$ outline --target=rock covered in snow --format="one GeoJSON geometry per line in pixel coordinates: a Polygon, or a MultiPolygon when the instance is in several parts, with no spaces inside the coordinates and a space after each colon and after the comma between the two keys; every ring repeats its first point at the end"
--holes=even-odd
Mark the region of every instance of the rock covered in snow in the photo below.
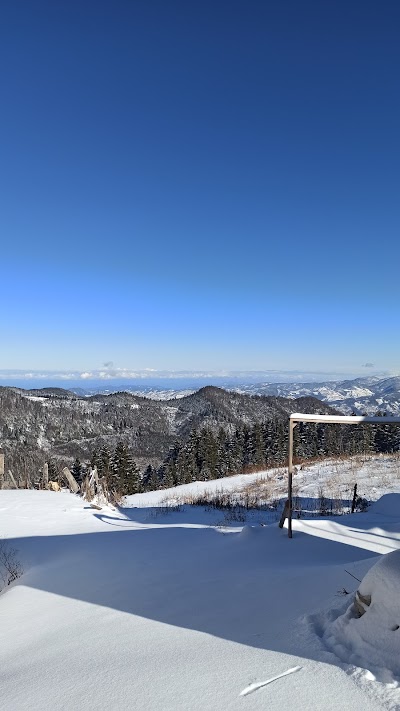
{"type": "Polygon", "coordinates": [[[354,603],[355,610],[358,616],[361,617],[367,611],[367,607],[369,607],[371,603],[371,596],[369,595],[364,596],[359,590],[356,593],[354,603]]]}
{"type": "Polygon", "coordinates": [[[384,555],[371,567],[362,580],[354,602],[346,611],[325,628],[324,636],[325,641],[341,660],[373,671],[376,678],[385,682],[397,681],[400,677],[400,549],[384,555]]]}
{"type": "Polygon", "coordinates": [[[400,549],[384,555],[378,561],[367,573],[360,584],[358,593],[362,600],[370,600],[370,603],[379,614],[382,624],[387,625],[389,630],[398,629],[400,626],[400,549]]]}

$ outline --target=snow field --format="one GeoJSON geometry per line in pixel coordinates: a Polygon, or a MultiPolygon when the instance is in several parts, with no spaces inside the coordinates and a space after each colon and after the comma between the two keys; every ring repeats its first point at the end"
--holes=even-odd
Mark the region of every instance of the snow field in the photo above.
{"type": "MultiPolygon", "coordinates": [[[[395,496],[377,503],[364,514],[294,521],[294,539],[275,526],[233,524],[219,529],[211,519],[221,513],[187,505],[154,516],[154,509],[163,509],[165,495],[177,501],[184,487],[168,492],[153,492],[128,498],[129,508],[93,510],[81,499],[66,492],[0,491],[0,535],[18,550],[25,575],[0,594],[0,665],[1,707],[6,711],[100,710],[199,711],[281,709],[367,710],[400,707],[399,670],[382,657],[371,661],[363,630],[344,640],[345,620],[359,584],[349,573],[360,579],[370,570],[381,554],[400,549],[400,507],[395,496]]],[[[371,460],[358,469],[364,487],[371,480],[379,497],[384,466],[371,460]]],[[[324,477],[333,476],[329,466],[315,465],[297,475],[302,490],[318,491],[317,466],[324,477]]],[[[206,485],[239,487],[256,482],[260,474],[186,485],[194,493],[206,485]]],[[[393,646],[390,654],[400,659],[400,647],[393,646]]],[[[394,645],[398,644],[396,632],[389,630],[394,645]]],[[[387,472],[397,465],[388,458],[387,472]]],[[[347,470],[334,476],[349,477],[347,470]]]]}

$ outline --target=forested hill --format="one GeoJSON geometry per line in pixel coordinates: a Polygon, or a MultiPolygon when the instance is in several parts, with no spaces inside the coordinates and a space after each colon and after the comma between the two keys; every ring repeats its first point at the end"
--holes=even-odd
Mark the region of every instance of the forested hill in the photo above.
{"type": "Polygon", "coordinates": [[[233,435],[237,429],[244,426],[251,427],[258,423],[285,421],[290,412],[299,411],[328,413],[333,410],[313,397],[292,399],[269,396],[252,396],[230,392],[210,385],[187,397],[166,401],[155,401],[124,392],[108,395],[96,395],[89,397],[79,397],[67,390],[57,389],[24,390],[5,387],[0,388],[0,441],[6,456],[6,464],[15,474],[28,473],[31,477],[47,460],[54,460],[59,466],[70,465],[77,457],[83,462],[89,461],[94,451],[99,451],[105,446],[112,451],[121,440],[143,471],[149,463],[156,468],[167,458],[171,448],[183,445],[193,432],[208,429],[216,435],[221,427],[229,435],[233,435]]]}
{"type": "MultiPolygon", "coordinates": [[[[215,478],[245,471],[251,471],[285,463],[287,453],[287,432],[288,414],[297,411],[326,414],[334,412],[328,405],[312,397],[293,399],[270,396],[249,396],[209,386],[183,398],[166,401],[155,401],[124,392],[107,395],[80,397],[68,391],[49,389],[24,391],[13,388],[0,388],[0,442],[5,453],[6,465],[22,485],[33,485],[45,461],[49,464],[51,477],[55,479],[65,465],[70,466],[75,462],[75,473],[78,479],[89,464],[96,465],[101,475],[116,480],[125,493],[131,493],[138,488],[156,488],[194,480],[215,478]]],[[[297,454],[303,458],[370,451],[391,451],[399,448],[399,429],[390,425],[358,427],[308,424],[295,429],[295,441],[297,454]]]]}

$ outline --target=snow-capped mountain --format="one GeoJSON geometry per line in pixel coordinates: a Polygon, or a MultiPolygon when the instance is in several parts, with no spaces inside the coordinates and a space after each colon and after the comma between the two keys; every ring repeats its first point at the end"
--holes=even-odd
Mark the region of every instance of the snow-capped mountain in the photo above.
{"type": "MultiPolygon", "coordinates": [[[[225,389],[244,394],[279,396],[287,398],[297,398],[305,396],[313,396],[332,406],[345,414],[355,413],[372,415],[379,411],[396,416],[400,414],[400,376],[389,377],[369,376],[343,380],[328,380],[320,382],[274,382],[268,381],[250,382],[245,380],[233,383],[228,381],[222,384],[225,389]]],[[[195,382],[182,379],[181,384],[174,380],[173,387],[167,387],[165,382],[158,384],[154,382],[149,385],[125,384],[111,385],[110,383],[86,388],[71,388],[76,395],[83,396],[102,394],[107,394],[119,391],[129,392],[137,396],[158,400],[167,400],[185,397],[196,391],[198,387],[195,382]]]]}
{"type": "Polygon", "coordinates": [[[346,414],[354,413],[371,415],[380,411],[396,416],[400,415],[400,376],[381,378],[374,376],[350,380],[336,381],[327,381],[319,383],[276,383],[246,384],[237,388],[239,392],[295,398],[303,396],[313,396],[325,402],[346,414]]]}

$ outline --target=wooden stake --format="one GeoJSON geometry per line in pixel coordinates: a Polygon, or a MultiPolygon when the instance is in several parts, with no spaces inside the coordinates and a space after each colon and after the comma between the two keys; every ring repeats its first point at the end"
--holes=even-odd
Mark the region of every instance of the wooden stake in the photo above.
{"type": "Polygon", "coordinates": [[[283,528],[284,524],[285,521],[288,516],[289,502],[288,498],[285,503],[279,523],[279,527],[282,528],[283,528]]]}
{"type": "Polygon", "coordinates": [[[351,513],[353,513],[355,512],[357,496],[357,482],[354,486],[354,489],[352,502],[351,513]]]}
{"type": "Polygon", "coordinates": [[[287,513],[288,523],[288,537],[292,539],[292,490],[293,468],[293,433],[296,423],[289,419],[289,441],[288,464],[288,509],[287,513]]]}

